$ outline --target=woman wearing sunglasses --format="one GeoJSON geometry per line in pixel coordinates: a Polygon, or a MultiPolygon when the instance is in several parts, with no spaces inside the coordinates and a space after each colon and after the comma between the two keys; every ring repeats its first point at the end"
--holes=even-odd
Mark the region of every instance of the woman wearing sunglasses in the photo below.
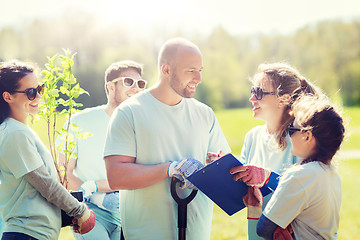
{"type": "Polygon", "coordinates": [[[280,174],[287,168],[297,162],[297,158],[290,153],[290,142],[287,133],[287,127],[294,120],[290,113],[291,98],[299,91],[310,94],[314,94],[319,91],[309,83],[297,70],[285,63],[274,63],[272,64],[261,64],[252,80],[251,96],[249,100],[252,103],[253,117],[264,121],[266,125],[261,125],[252,129],[246,134],[240,160],[245,164],[243,167],[235,167],[229,171],[234,175],[234,180],[242,180],[251,187],[249,193],[244,200],[248,207],[248,238],[252,240],[255,239],[261,239],[256,233],[256,225],[261,213],[261,209],[266,205],[272,195],[270,194],[263,199],[258,187],[263,186],[269,178],[270,174],[270,170],[280,174]]]}
{"type": "Polygon", "coordinates": [[[329,103],[326,99],[321,99],[308,96],[304,96],[293,105],[293,111],[295,118],[293,125],[288,128],[291,141],[291,153],[301,158],[301,162],[287,170],[280,179],[279,184],[264,211],[257,225],[259,235],[266,239],[292,239],[288,231],[292,231],[296,239],[336,239],[339,225],[341,198],[341,179],[332,165],[332,158],[339,149],[344,137],[345,128],[341,116],[329,103]]]}
{"type": "Polygon", "coordinates": [[[2,240],[13,239],[57,239],[61,228],[60,208],[75,218],[77,222],[76,231],[83,233],[90,231],[95,223],[95,216],[93,212],[89,211],[86,205],[77,201],[57,182],[55,166],[49,152],[36,134],[26,123],[28,116],[38,113],[38,105],[44,86],[40,85],[32,67],[20,62],[9,62],[0,64],[0,182],[0,214],[5,223],[2,240]]]}
{"type": "MultiPolygon", "coordinates": [[[[252,129],[246,134],[240,160],[245,166],[234,167],[230,171],[235,181],[240,180],[251,186],[249,193],[244,197],[244,202],[247,206],[248,216],[248,240],[261,239],[256,232],[256,226],[262,210],[272,195],[270,194],[263,198],[259,189],[266,183],[269,178],[272,171],[280,174],[287,168],[297,162],[297,158],[290,153],[290,141],[287,132],[287,128],[294,118],[290,115],[290,102],[293,95],[297,92],[302,92],[314,94],[318,91],[295,69],[287,64],[283,63],[273,63],[271,64],[262,64],[258,67],[258,71],[252,79],[251,96],[249,100],[253,107],[253,117],[257,119],[263,120],[266,124],[257,126],[252,129]]],[[[222,155],[220,151],[219,155],[212,153],[208,154],[210,161],[215,160],[222,155]]]]}

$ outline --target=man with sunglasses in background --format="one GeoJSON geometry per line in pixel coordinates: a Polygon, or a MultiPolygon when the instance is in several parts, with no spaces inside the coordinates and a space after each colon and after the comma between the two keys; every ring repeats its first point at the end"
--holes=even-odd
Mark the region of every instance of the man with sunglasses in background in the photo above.
{"type": "MultiPolygon", "coordinates": [[[[167,41],[160,50],[158,61],[159,78],[155,86],[129,99],[115,110],[109,125],[104,152],[107,175],[111,188],[120,190],[120,210],[123,226],[124,235],[126,240],[151,239],[164,240],[177,239],[178,233],[178,211],[177,204],[171,195],[170,190],[171,177],[176,177],[183,181],[182,189],[177,189],[181,198],[190,195],[192,184],[185,178],[205,165],[208,152],[217,152],[220,148],[226,153],[231,152],[214,113],[211,108],[193,98],[197,87],[202,80],[202,73],[203,65],[201,52],[197,46],[189,41],[181,38],[175,38],[167,41]]],[[[205,240],[210,239],[213,205],[210,199],[199,190],[194,199],[188,204],[186,236],[188,239],[205,240]]]]}
{"type": "MultiPolygon", "coordinates": [[[[75,239],[83,239],[87,240],[92,239],[105,239],[116,240],[120,239],[121,229],[121,224],[119,210],[119,192],[112,190],[109,186],[106,176],[105,164],[103,158],[103,148],[105,140],[107,126],[114,109],[127,99],[146,88],[147,82],[142,79],[142,65],[132,61],[127,60],[114,63],[109,66],[105,73],[105,89],[107,97],[107,104],[86,109],[82,112],[77,114],[72,117],[71,122],[77,126],[80,133],[91,133],[90,137],[83,139],[77,139],[77,144],[76,148],[77,159],[71,158],[67,168],[67,175],[69,180],[68,187],[69,190],[78,190],[83,191],[85,200],[91,210],[95,211],[96,217],[96,224],[93,230],[87,234],[81,235],[74,233],[75,239]]],[[[66,156],[62,153],[59,153],[59,161],[64,162],[66,156]]],[[[64,139],[58,139],[57,144],[59,146],[64,139]]],[[[74,136],[78,133],[75,131],[72,132],[74,136]]]]}

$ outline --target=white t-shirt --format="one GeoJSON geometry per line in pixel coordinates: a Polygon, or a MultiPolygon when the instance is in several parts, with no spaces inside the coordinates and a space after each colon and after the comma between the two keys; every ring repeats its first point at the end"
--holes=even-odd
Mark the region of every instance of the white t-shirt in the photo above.
{"type": "Polygon", "coordinates": [[[38,136],[30,127],[12,118],[7,118],[0,126],[0,202],[0,213],[6,224],[3,232],[20,232],[31,236],[38,239],[57,239],[61,228],[61,222],[60,209],[50,203],[25,179],[24,175],[44,165],[47,169],[50,176],[56,180],[56,170],[50,153],[38,136]]]}
{"type": "MultiPolygon", "coordinates": [[[[174,106],[169,106],[159,101],[151,95],[149,91],[144,91],[123,102],[115,111],[110,121],[104,153],[105,156],[114,155],[123,155],[135,157],[138,164],[157,164],[172,161],[179,161],[185,158],[192,157],[200,161],[205,165],[207,152],[217,152],[220,148],[225,152],[231,152],[212,109],[194,99],[185,98],[178,104],[174,106]]],[[[120,211],[124,229],[124,233],[127,240],[136,239],[153,239],[162,240],[177,239],[177,204],[172,198],[170,191],[170,178],[150,186],[142,189],[121,191],[121,198],[120,211]]],[[[212,201],[199,191],[194,199],[187,207],[187,230],[186,235],[188,239],[210,239],[210,234],[213,206],[212,201]]],[[[182,194],[188,196],[191,190],[185,189],[182,194]]]]}
{"type": "MultiPolygon", "coordinates": [[[[284,151],[277,149],[274,140],[274,136],[267,133],[266,125],[260,125],[255,127],[248,132],[245,137],[244,143],[241,154],[241,161],[245,164],[249,164],[257,166],[264,168],[268,168],[277,173],[281,174],[285,170],[291,166],[298,161],[298,158],[292,155],[290,151],[291,149],[291,143],[289,137],[290,136],[286,136],[287,146],[284,151]]],[[[259,237],[256,232],[256,228],[258,220],[252,220],[248,219],[248,239],[253,240],[260,240],[263,239],[259,237]]],[[[270,199],[272,194],[270,194],[264,197],[263,210],[270,199]]]]}
{"type": "Polygon", "coordinates": [[[291,223],[296,239],[336,239],[339,225],[341,198],[341,180],[335,169],[331,166],[318,162],[312,162],[302,165],[297,165],[287,170],[281,178],[278,186],[272,197],[266,207],[263,213],[267,218],[283,228],[287,227],[291,223]]]}
{"type": "MultiPolygon", "coordinates": [[[[75,136],[77,133],[89,133],[92,135],[83,139],[78,139],[75,149],[75,153],[77,153],[77,160],[75,170],[76,176],[83,182],[90,180],[100,180],[107,179],[105,164],[103,157],[103,151],[107,128],[110,118],[105,112],[105,105],[101,105],[93,108],[88,108],[81,112],[76,114],[71,118],[71,122],[77,126],[79,132],[74,132],[71,128],[69,132],[75,136]]],[[[56,142],[57,146],[65,140],[59,137],[56,142]]],[[[63,126],[66,127],[67,123],[63,126]]]]}
{"type": "MultiPolygon", "coordinates": [[[[105,111],[105,105],[84,109],[83,111],[74,115],[71,120],[77,127],[78,132],[74,132],[71,128],[69,132],[76,138],[76,134],[90,133],[92,135],[83,139],[77,139],[76,143],[75,152],[77,155],[75,171],[75,175],[82,181],[85,182],[89,180],[106,180],[107,176],[105,166],[105,162],[103,158],[103,152],[107,128],[110,118],[105,111]]],[[[120,213],[99,210],[95,205],[89,205],[91,209],[95,212],[97,218],[119,225],[120,225],[120,213]]],[[[59,137],[56,142],[57,146],[65,140],[59,137]]],[[[105,193],[96,192],[95,195],[104,195],[105,193]]],[[[67,123],[63,126],[66,127],[67,123]]]]}

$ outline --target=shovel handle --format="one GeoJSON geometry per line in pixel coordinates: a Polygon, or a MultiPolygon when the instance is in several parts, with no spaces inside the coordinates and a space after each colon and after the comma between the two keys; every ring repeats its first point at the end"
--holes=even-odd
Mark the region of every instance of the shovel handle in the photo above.
{"type": "Polygon", "coordinates": [[[174,177],[173,176],[171,183],[171,194],[174,200],[177,202],[178,206],[178,239],[181,240],[186,240],[186,236],[187,218],[187,205],[193,200],[196,195],[198,190],[193,190],[190,195],[183,199],[178,196],[176,189],[176,184],[181,182],[180,180],[174,177]]]}
{"type": "Polygon", "coordinates": [[[171,186],[171,194],[174,200],[179,204],[186,205],[192,201],[195,197],[197,193],[198,190],[193,190],[190,195],[185,198],[180,198],[177,193],[176,188],[176,184],[181,182],[180,180],[174,177],[172,177],[171,186]]]}

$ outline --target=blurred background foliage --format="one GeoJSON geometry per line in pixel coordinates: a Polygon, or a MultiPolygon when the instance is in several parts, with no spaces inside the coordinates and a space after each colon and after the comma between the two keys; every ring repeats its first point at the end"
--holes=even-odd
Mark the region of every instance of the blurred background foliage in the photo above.
{"type": "Polygon", "coordinates": [[[232,35],[220,25],[214,28],[211,33],[206,35],[174,29],[163,29],[158,26],[140,37],[136,33],[137,29],[130,29],[118,23],[105,26],[97,23],[95,18],[90,14],[84,14],[79,17],[70,14],[50,20],[35,20],[20,28],[6,27],[0,29],[0,61],[15,59],[36,63],[39,68],[43,69],[48,57],[58,53],[63,53],[63,49],[69,49],[73,52],[77,52],[74,65],[74,73],[82,87],[89,92],[90,96],[82,96],[78,99],[87,107],[103,104],[106,100],[104,89],[104,71],[112,62],[127,59],[131,59],[144,64],[144,78],[150,82],[150,86],[155,83],[158,75],[157,66],[157,56],[160,46],[169,38],[179,36],[187,38],[197,44],[203,53],[204,61],[203,82],[198,88],[196,98],[217,110],[222,109],[246,107],[250,106],[248,99],[250,94],[249,85],[249,78],[253,76],[259,64],[266,62],[283,61],[287,62],[299,69],[302,74],[324,90],[333,99],[347,106],[360,106],[360,18],[351,21],[329,20],[310,25],[306,25],[290,34],[264,34],[232,35]]]}

